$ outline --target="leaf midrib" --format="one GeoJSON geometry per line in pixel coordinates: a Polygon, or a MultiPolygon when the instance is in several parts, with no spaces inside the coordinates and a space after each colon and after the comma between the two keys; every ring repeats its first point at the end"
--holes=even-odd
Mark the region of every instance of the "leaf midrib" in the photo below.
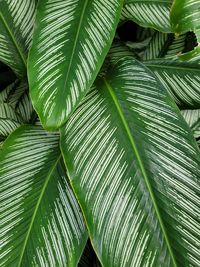
{"type": "Polygon", "coordinates": [[[143,61],[142,63],[150,68],[162,68],[162,70],[167,69],[169,69],[179,71],[179,70],[182,71],[190,72],[192,71],[199,72],[200,74],[200,64],[199,66],[195,66],[191,64],[191,67],[185,65],[181,66],[176,62],[174,62],[176,64],[172,64],[174,63],[172,62],[166,61],[166,62],[162,60],[163,61],[157,61],[159,60],[152,61],[152,60],[150,61],[143,61]]]}
{"type": "Polygon", "coordinates": [[[28,229],[26,237],[24,241],[24,243],[21,254],[20,255],[19,262],[17,266],[20,267],[23,259],[24,253],[26,249],[27,244],[29,239],[30,234],[35,220],[37,213],[38,210],[44,195],[46,189],[54,171],[61,157],[61,153],[60,153],[57,160],[55,161],[54,165],[53,165],[51,170],[47,176],[47,177],[41,191],[38,199],[31,219],[30,225],[28,229]]]}
{"type": "Polygon", "coordinates": [[[132,147],[137,160],[143,176],[153,204],[155,211],[158,220],[165,239],[168,250],[171,256],[171,257],[174,267],[177,267],[176,261],[172,250],[164,224],[161,216],[159,210],[149,179],[145,169],[142,162],[141,158],[130,129],[121,109],[120,105],[116,97],[111,85],[107,82],[105,78],[103,78],[103,80],[110,95],[113,101],[123,125],[127,134],[132,147]]]}
{"type": "Polygon", "coordinates": [[[84,7],[83,5],[83,10],[82,10],[79,22],[77,32],[75,38],[73,47],[71,55],[70,60],[68,67],[68,69],[65,80],[64,85],[64,89],[65,89],[67,82],[70,72],[72,64],[74,57],[75,51],[77,46],[77,42],[79,37],[80,30],[82,25],[84,14],[85,13],[88,2],[88,0],[85,0],[84,7]]]}
{"type": "Polygon", "coordinates": [[[22,52],[21,51],[21,50],[16,41],[14,36],[11,31],[8,24],[7,23],[1,11],[0,13],[0,17],[6,29],[9,34],[12,41],[13,41],[14,45],[15,46],[18,53],[19,54],[22,61],[25,67],[26,70],[27,66],[26,60],[22,52]]]}

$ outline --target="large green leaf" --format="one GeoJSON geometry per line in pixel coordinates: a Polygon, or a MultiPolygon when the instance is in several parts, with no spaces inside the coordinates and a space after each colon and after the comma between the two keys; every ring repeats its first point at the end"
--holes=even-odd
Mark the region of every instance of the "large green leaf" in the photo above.
{"type": "Polygon", "coordinates": [[[90,88],[100,69],[106,55],[111,45],[119,19],[123,0],[71,0],[49,1],[45,0],[39,2],[32,48],[30,52],[29,61],[29,78],[31,95],[34,107],[38,113],[44,127],[51,130],[60,127],[74,110],[90,88]]]}
{"type": "Polygon", "coordinates": [[[52,133],[46,133],[41,127],[26,126],[22,126],[9,136],[9,137],[4,143],[0,152],[0,238],[1,242],[0,259],[0,266],[26,266],[60,266],[76,266],[82,253],[84,247],[87,240],[87,235],[82,216],[78,205],[68,182],[62,162],[58,144],[58,134],[52,133]]]}
{"type": "Polygon", "coordinates": [[[0,61],[2,61],[10,67],[12,68],[15,73],[19,76],[26,76],[26,60],[28,51],[31,43],[32,37],[32,31],[34,22],[35,14],[35,0],[1,0],[0,3],[0,61]]]}
{"type": "Polygon", "coordinates": [[[200,222],[199,216],[200,204],[200,157],[196,143],[187,125],[176,106],[166,91],[147,68],[131,59],[127,59],[118,62],[108,73],[106,78],[99,79],[85,99],[66,124],[61,130],[61,146],[71,183],[78,198],[85,216],[93,246],[103,266],[109,267],[162,266],[200,266],[199,254],[200,222]]]}
{"type": "Polygon", "coordinates": [[[171,32],[170,21],[169,17],[170,9],[170,8],[172,4],[172,0],[125,0],[124,7],[122,11],[122,19],[127,19],[135,21],[135,22],[144,27],[151,27],[164,32],[171,32]]]}
{"type": "Polygon", "coordinates": [[[145,63],[154,73],[160,81],[169,92],[179,106],[183,108],[188,108],[186,107],[195,108],[200,108],[200,69],[198,64],[192,63],[187,63],[178,61],[166,60],[162,60],[146,61],[145,63]]]}

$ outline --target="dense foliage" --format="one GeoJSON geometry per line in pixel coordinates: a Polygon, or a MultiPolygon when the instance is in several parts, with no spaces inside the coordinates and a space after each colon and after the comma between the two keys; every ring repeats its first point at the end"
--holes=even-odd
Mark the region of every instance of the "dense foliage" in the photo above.
{"type": "Polygon", "coordinates": [[[11,267],[47,266],[112,267],[179,267],[200,266],[200,155],[199,151],[200,135],[200,2],[193,0],[41,0],[0,0],[0,266],[11,267]]]}

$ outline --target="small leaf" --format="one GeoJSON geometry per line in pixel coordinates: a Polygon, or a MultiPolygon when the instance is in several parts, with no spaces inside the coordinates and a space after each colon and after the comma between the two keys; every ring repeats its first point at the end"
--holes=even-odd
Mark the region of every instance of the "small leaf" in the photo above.
{"type": "Polygon", "coordinates": [[[172,0],[150,0],[146,1],[138,0],[125,0],[124,7],[122,11],[122,19],[125,19],[132,20],[138,24],[144,27],[151,27],[160,31],[165,32],[171,32],[170,21],[169,17],[170,9],[170,8],[172,4],[172,0]]]}

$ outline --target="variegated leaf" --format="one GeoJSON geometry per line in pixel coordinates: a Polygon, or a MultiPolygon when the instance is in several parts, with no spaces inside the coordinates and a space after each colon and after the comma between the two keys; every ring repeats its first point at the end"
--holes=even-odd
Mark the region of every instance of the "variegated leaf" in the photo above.
{"type": "Polygon", "coordinates": [[[161,82],[168,91],[172,97],[181,108],[200,108],[200,69],[198,64],[193,63],[189,63],[177,61],[164,60],[160,59],[161,60],[147,61],[143,63],[151,69],[161,82]]]}
{"type": "Polygon", "coordinates": [[[60,0],[56,1],[52,0],[39,1],[32,49],[31,49],[29,59],[29,75],[30,89],[33,105],[37,112],[44,127],[51,130],[61,126],[75,109],[90,88],[95,79],[109,49],[119,20],[123,0],[60,0]]]}
{"type": "Polygon", "coordinates": [[[172,0],[150,0],[146,1],[136,0],[125,0],[124,7],[122,11],[122,19],[127,19],[135,21],[135,22],[144,27],[151,27],[160,31],[165,32],[171,32],[170,21],[169,17],[170,9],[170,8],[172,4],[172,0]]]}
{"type": "Polygon", "coordinates": [[[185,54],[180,57],[181,59],[186,60],[190,58],[195,57],[199,54],[200,54],[200,4],[199,0],[174,0],[173,3],[170,16],[171,18],[171,26],[173,31],[178,34],[183,33],[189,31],[194,31],[197,37],[198,45],[193,51],[185,54]]]}
{"type": "Polygon", "coordinates": [[[199,214],[200,204],[200,158],[198,149],[189,128],[166,91],[147,68],[133,60],[127,59],[118,62],[115,66],[111,68],[106,77],[95,82],[94,87],[61,130],[61,146],[72,185],[84,213],[92,243],[103,266],[110,267],[163,266],[171,267],[200,266],[199,252],[200,226],[199,214]]]}
{"type": "Polygon", "coordinates": [[[30,266],[43,266],[48,267],[57,266],[61,267],[68,266],[72,267],[77,265],[87,240],[87,235],[85,226],[80,209],[68,182],[62,162],[58,144],[59,138],[58,134],[45,132],[41,127],[26,126],[22,126],[9,136],[4,143],[0,152],[0,239],[1,243],[0,258],[0,266],[30,266]]]}
{"type": "Polygon", "coordinates": [[[35,0],[1,0],[0,3],[0,60],[6,64],[19,76],[26,76],[26,62],[27,54],[31,44],[33,27],[35,16],[35,11],[36,7],[35,0]]]}
{"type": "Polygon", "coordinates": [[[163,33],[159,32],[155,32],[150,41],[148,46],[144,52],[142,59],[145,60],[150,60],[158,58],[167,57],[177,56],[179,54],[184,50],[185,46],[186,34],[183,34],[177,37],[172,34],[163,33]]]}
{"type": "Polygon", "coordinates": [[[195,138],[200,146],[200,109],[191,110],[193,109],[189,110],[181,110],[181,113],[184,118],[191,129],[195,138]]]}

